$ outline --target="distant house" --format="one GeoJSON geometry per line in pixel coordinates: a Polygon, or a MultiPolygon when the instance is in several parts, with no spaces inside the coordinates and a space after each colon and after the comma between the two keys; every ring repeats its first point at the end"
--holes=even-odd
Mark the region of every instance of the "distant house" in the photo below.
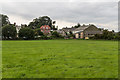
{"type": "Polygon", "coordinates": [[[70,30],[72,32],[77,28],[66,28],[68,27],[60,29],[57,31],[57,32],[61,34],[63,36],[67,36],[67,34],[70,34],[70,30]]]}
{"type": "Polygon", "coordinates": [[[102,34],[102,31],[97,28],[96,26],[92,25],[86,25],[88,26],[83,26],[75,29],[74,34],[75,32],[75,38],[79,38],[84,39],[82,38],[86,39],[90,39],[89,38],[94,36],[96,34],[102,34]]]}
{"type": "Polygon", "coordinates": [[[46,35],[49,34],[51,29],[50,26],[46,25],[40,27],[41,31],[42,32],[46,35]]]}
{"type": "Polygon", "coordinates": [[[88,39],[96,34],[102,34],[102,31],[95,26],[90,24],[91,25],[84,25],[80,27],[76,28],[64,28],[59,30],[58,32],[62,35],[66,36],[66,33],[68,33],[68,35],[70,31],[74,34],[76,39],[80,38],[83,39],[88,39]]]}

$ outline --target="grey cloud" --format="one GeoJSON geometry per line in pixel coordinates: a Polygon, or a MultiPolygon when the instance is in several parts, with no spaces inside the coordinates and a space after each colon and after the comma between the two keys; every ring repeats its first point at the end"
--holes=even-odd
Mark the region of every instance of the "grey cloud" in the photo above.
{"type": "MultiPolygon", "coordinates": [[[[17,15],[23,17],[23,19],[31,20],[32,19],[40,16],[47,15],[51,17],[52,19],[57,20],[65,21],[73,23],[97,23],[104,24],[114,22],[116,21],[117,23],[118,13],[117,15],[118,11],[117,2],[11,2],[7,3],[4,3],[4,5],[2,5],[2,9],[4,13],[9,14],[7,15],[12,14],[17,15]]],[[[116,23],[115,25],[117,25],[116,23]]]]}

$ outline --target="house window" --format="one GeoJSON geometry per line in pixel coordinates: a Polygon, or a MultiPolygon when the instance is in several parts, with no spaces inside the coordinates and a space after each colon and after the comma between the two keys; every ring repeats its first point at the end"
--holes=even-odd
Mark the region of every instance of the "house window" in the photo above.
{"type": "Polygon", "coordinates": [[[42,28],[45,29],[45,27],[42,28]]]}
{"type": "Polygon", "coordinates": [[[45,28],[48,29],[48,27],[45,28]]]}

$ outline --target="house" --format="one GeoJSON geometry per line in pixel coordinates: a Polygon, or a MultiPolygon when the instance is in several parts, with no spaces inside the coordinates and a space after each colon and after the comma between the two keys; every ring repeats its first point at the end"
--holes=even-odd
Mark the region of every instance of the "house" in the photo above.
{"type": "Polygon", "coordinates": [[[80,38],[83,39],[88,39],[96,34],[102,34],[102,31],[98,28],[95,26],[91,24],[87,25],[84,25],[80,27],[76,28],[64,28],[58,31],[60,34],[66,36],[66,33],[69,33],[70,31],[74,34],[76,39],[80,38]]]}
{"type": "Polygon", "coordinates": [[[44,33],[42,34],[48,35],[49,34],[51,29],[50,26],[46,25],[40,27],[41,31],[42,32],[44,33]]]}
{"type": "Polygon", "coordinates": [[[57,31],[57,32],[61,34],[61,35],[66,37],[68,33],[69,35],[71,30],[72,33],[76,28],[66,28],[68,27],[60,29],[57,31]]]}
{"type": "Polygon", "coordinates": [[[94,36],[96,34],[102,34],[102,31],[95,26],[93,25],[85,25],[87,26],[82,26],[78,28],[77,28],[74,30],[75,38],[79,38],[84,39],[82,38],[86,39],[90,39],[89,38],[94,36]]]}

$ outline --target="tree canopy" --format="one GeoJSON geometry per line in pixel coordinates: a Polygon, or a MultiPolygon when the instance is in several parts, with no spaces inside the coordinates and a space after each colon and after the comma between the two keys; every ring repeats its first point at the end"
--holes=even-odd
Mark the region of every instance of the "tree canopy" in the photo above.
{"type": "Polygon", "coordinates": [[[34,33],[33,29],[31,29],[26,27],[21,29],[20,28],[19,34],[19,38],[27,40],[31,40],[35,38],[34,37],[35,33],[34,33]]]}
{"type": "Polygon", "coordinates": [[[39,29],[36,29],[34,30],[35,34],[35,36],[43,36],[44,35],[42,31],[41,33],[41,29],[37,28],[39,29]]]}
{"type": "Polygon", "coordinates": [[[2,27],[2,35],[3,39],[15,39],[17,34],[16,28],[12,25],[6,25],[2,27]]]}
{"type": "Polygon", "coordinates": [[[73,27],[75,28],[81,27],[80,23],[79,22],[78,24],[73,27]]]}
{"type": "Polygon", "coordinates": [[[4,26],[8,24],[10,24],[9,17],[6,15],[0,14],[0,24],[1,22],[3,27],[4,26]]]}
{"type": "Polygon", "coordinates": [[[28,27],[33,28],[31,29],[36,29],[41,27],[42,26],[46,25],[51,26],[49,27],[53,30],[57,30],[57,28],[55,26],[56,21],[54,21],[52,22],[51,18],[47,16],[43,16],[38,18],[33,19],[33,21],[29,23],[28,27]]]}
{"type": "Polygon", "coordinates": [[[29,27],[34,29],[39,28],[44,25],[49,25],[52,29],[52,21],[48,16],[44,16],[42,17],[38,17],[40,18],[33,19],[33,21],[29,23],[28,27],[29,25],[29,27]]]}

